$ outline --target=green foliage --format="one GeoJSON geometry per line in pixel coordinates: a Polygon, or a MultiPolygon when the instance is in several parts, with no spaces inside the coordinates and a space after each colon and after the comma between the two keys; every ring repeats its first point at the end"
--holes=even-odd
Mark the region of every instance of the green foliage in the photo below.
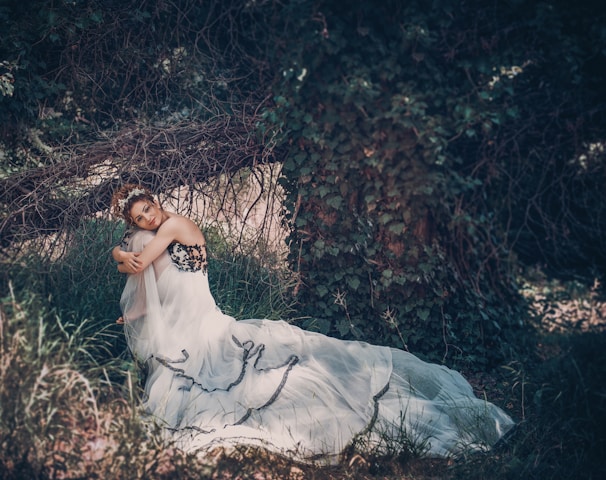
{"type": "MultiPolygon", "coordinates": [[[[119,315],[119,300],[125,277],[118,273],[110,251],[119,242],[124,230],[123,224],[100,218],[83,222],[77,229],[58,239],[46,238],[46,255],[32,244],[31,254],[21,257],[19,263],[3,263],[0,344],[0,478],[56,478],[60,472],[69,471],[71,476],[82,478],[170,478],[172,474],[185,478],[197,478],[210,467],[203,462],[167,447],[157,448],[158,436],[141,425],[136,408],[141,394],[137,391],[136,370],[127,352],[121,327],[114,322],[119,315]]],[[[207,234],[211,256],[209,269],[212,280],[212,289],[222,307],[234,315],[263,318],[286,318],[291,309],[284,291],[284,274],[278,268],[270,269],[262,266],[263,262],[233,252],[232,247],[211,230],[207,234]]],[[[233,466],[222,466],[226,470],[233,470],[233,466]]]]}
{"type": "MultiPolygon", "coordinates": [[[[39,177],[39,167],[62,164],[47,146],[88,142],[100,128],[119,153],[125,139],[111,134],[131,120],[171,125],[193,117],[241,115],[254,124],[261,98],[274,96],[274,107],[265,110],[257,132],[285,163],[286,210],[293,227],[290,261],[302,278],[295,289],[310,318],[304,325],[347,338],[365,338],[452,362],[460,352],[475,365],[538,346],[537,338],[517,330],[519,301],[510,280],[517,256],[525,262],[546,262],[555,273],[604,266],[603,132],[606,91],[603,70],[606,47],[604,8],[587,1],[423,1],[341,2],[332,0],[275,2],[178,0],[173,2],[11,0],[0,4],[0,91],[0,178],[23,172],[6,185],[23,192],[27,201],[40,201],[41,177],[60,183],[73,199],[72,171],[39,177]]],[[[2,363],[0,389],[0,475],[4,478],[57,478],[67,472],[82,478],[199,477],[209,471],[191,460],[151,446],[128,402],[113,399],[106,377],[120,390],[133,367],[124,359],[121,332],[114,324],[123,277],[117,274],[108,251],[121,235],[115,224],[84,222],[55,241],[55,255],[46,257],[34,238],[23,239],[31,254],[2,265],[2,363]],[[67,429],[87,423],[98,398],[103,399],[111,442],[101,462],[85,461],[91,450],[82,441],[100,433],[67,429]],[[7,300],[9,278],[16,294],[7,300]]],[[[511,367],[513,378],[499,389],[526,420],[494,454],[438,465],[442,478],[601,478],[604,445],[599,423],[604,417],[603,335],[548,340],[562,353],[544,366],[535,359],[511,367]]],[[[238,254],[209,231],[212,289],[224,309],[238,317],[282,317],[291,312],[278,287],[283,275],[238,254]]],[[[402,468],[396,458],[363,461],[371,472],[356,470],[356,463],[319,474],[341,478],[371,478],[376,465],[393,474],[402,468]]],[[[236,459],[222,457],[226,473],[253,477],[258,453],[237,452],[236,459]]],[[[62,209],[43,219],[39,232],[65,213],[62,209]]],[[[264,457],[263,473],[272,472],[277,459],[264,457]]],[[[436,461],[425,464],[427,477],[436,477],[436,461]]],[[[152,163],[136,167],[173,174],[152,163]]],[[[8,199],[7,209],[23,211],[8,199]]],[[[124,399],[137,393],[125,388],[124,399]]]]}
{"type": "MultiPolygon", "coordinates": [[[[358,445],[359,451],[340,465],[332,468],[297,465],[263,451],[246,447],[206,458],[184,454],[158,441],[156,432],[145,430],[139,421],[136,408],[138,392],[133,388],[132,371],[108,355],[100,362],[89,353],[108,343],[103,331],[87,329],[88,320],[74,326],[60,318],[48,299],[24,290],[17,295],[9,290],[3,296],[0,306],[0,476],[7,479],[63,477],[67,472],[73,478],[191,478],[231,476],[254,477],[260,472],[280,478],[324,477],[337,479],[360,478],[435,478],[436,474],[445,479],[568,478],[601,478],[606,445],[601,430],[606,412],[604,391],[606,355],[604,334],[590,333],[571,336],[543,334],[537,325],[537,336],[524,345],[527,351],[500,374],[492,373],[499,383],[488,384],[488,399],[499,398],[498,404],[514,411],[520,425],[490,453],[445,460],[418,458],[424,448],[402,430],[399,440],[385,439],[386,453],[377,456],[358,445]]],[[[544,308],[552,307],[551,301],[561,298],[561,288],[550,288],[550,301],[544,303],[544,308]]],[[[580,293],[575,282],[574,300],[594,302],[599,299],[580,293]]],[[[208,235],[217,252],[228,245],[208,235]]],[[[535,284],[531,292],[546,291],[535,284]]],[[[535,301],[547,300],[538,294],[535,301]]],[[[110,231],[116,227],[105,225],[110,231]]]]}
{"type": "Polygon", "coordinates": [[[156,449],[157,433],[144,428],[137,415],[136,404],[137,393],[133,388],[130,370],[124,370],[124,365],[107,357],[101,363],[91,360],[101,344],[108,343],[103,332],[87,329],[85,321],[71,328],[60,319],[47,301],[26,291],[20,293],[20,301],[14,295],[2,296],[0,307],[0,449],[0,477],[4,479],[99,478],[197,478],[209,469],[202,462],[170,449],[156,449]]]}
{"type": "Polygon", "coordinates": [[[601,190],[605,166],[602,127],[606,112],[606,83],[602,66],[606,53],[605,7],[583,0],[572,5],[568,2],[522,2],[513,4],[526,10],[525,15],[513,8],[502,19],[502,28],[513,18],[524,18],[500,41],[508,44],[495,43],[488,53],[503,52],[508,54],[494,73],[499,79],[489,93],[499,95],[491,100],[495,105],[495,124],[490,135],[478,147],[476,152],[466,149],[468,165],[486,185],[473,199],[478,202],[491,201],[496,219],[504,224],[508,243],[522,261],[528,264],[547,265],[552,275],[586,275],[591,283],[597,264],[602,270],[605,260],[602,245],[605,232],[600,222],[606,207],[601,190]]]}
{"type": "Polygon", "coordinates": [[[606,403],[604,399],[604,382],[606,378],[606,338],[603,332],[568,335],[556,335],[539,332],[539,348],[524,358],[522,362],[512,362],[507,369],[507,378],[502,385],[503,391],[508,396],[507,403],[520,409],[518,413],[519,423],[507,438],[498,445],[493,455],[467,458],[465,462],[458,462],[451,470],[452,478],[470,479],[501,478],[523,478],[533,480],[549,478],[567,479],[590,478],[603,478],[605,471],[603,460],[606,450],[602,426],[606,420],[606,403]]]}
{"type": "Polygon", "coordinates": [[[232,245],[212,228],[205,228],[204,233],[207,240],[209,256],[209,281],[212,294],[222,311],[239,319],[262,318],[287,320],[294,312],[294,302],[287,291],[292,282],[292,276],[284,266],[276,265],[272,267],[267,266],[267,260],[250,254],[244,254],[234,249],[232,245]]]}
{"type": "Polygon", "coordinates": [[[125,346],[121,328],[114,323],[120,314],[118,302],[124,281],[116,269],[110,254],[110,246],[118,243],[121,233],[114,225],[99,219],[84,222],[76,229],[60,237],[43,239],[47,244],[47,252],[32,247],[18,262],[3,263],[2,291],[7,292],[9,283],[18,296],[30,293],[50,304],[59,322],[56,327],[68,336],[78,332],[96,339],[85,350],[92,360],[103,363],[114,357],[123,357],[125,346]]]}
{"type": "Polygon", "coordinates": [[[173,125],[194,119],[201,121],[240,113],[256,95],[264,97],[266,93],[250,94],[264,77],[259,60],[251,69],[248,51],[264,47],[259,42],[247,38],[249,29],[256,30],[258,9],[263,17],[263,9],[249,2],[233,0],[157,2],[88,0],[31,1],[23,2],[10,0],[0,5],[0,27],[3,33],[0,39],[0,177],[37,168],[52,166],[65,159],[57,150],[73,142],[80,144],[99,138],[99,131],[115,132],[131,122],[142,124],[173,125]]]}
{"type": "Polygon", "coordinates": [[[75,425],[83,426],[90,422],[99,422],[96,395],[102,396],[100,389],[104,381],[91,383],[88,376],[81,373],[79,367],[102,379],[102,373],[116,367],[108,362],[99,365],[94,359],[94,351],[107,346],[107,339],[103,332],[89,329],[86,320],[78,325],[65,324],[48,306],[47,302],[26,292],[19,293],[23,301],[18,302],[14,296],[6,296],[2,297],[0,341],[2,364],[0,371],[0,442],[2,453],[0,457],[0,475],[4,478],[40,478],[41,473],[54,468],[49,457],[54,445],[69,444],[81,449],[85,442],[85,437],[78,438],[79,429],[74,429],[75,425]]]}
{"type": "MultiPolygon", "coordinates": [[[[563,1],[456,2],[449,0],[363,2],[318,1],[252,2],[244,0],[155,2],[82,0],[49,2],[5,2],[0,9],[0,69],[2,132],[0,178],[9,177],[5,211],[21,211],[41,177],[55,183],[82,181],[74,166],[38,175],[36,168],[63,164],[52,146],[89,141],[103,128],[103,138],[115,138],[116,150],[102,150],[99,162],[122,155],[126,137],[111,137],[129,122],[173,126],[189,119],[243,116],[245,128],[258,120],[260,139],[280,160],[285,150],[285,183],[289,196],[287,208],[294,227],[292,264],[303,272],[300,298],[321,329],[354,338],[363,330],[366,338],[449,356],[458,349],[482,356],[496,350],[513,317],[519,316],[509,280],[514,251],[525,262],[545,261],[556,267],[591,269],[596,258],[606,265],[601,248],[605,236],[600,221],[606,208],[600,191],[605,162],[600,150],[606,93],[602,69],[606,38],[603,9],[581,0],[572,9],[563,1]],[[275,104],[259,119],[261,101],[271,95],[275,104]],[[330,276],[341,268],[341,280],[330,276]]],[[[141,154],[154,173],[188,184],[165,163],[141,154]]],[[[49,223],[27,210],[24,223],[43,229],[49,223]]],[[[187,144],[186,161],[203,162],[206,146],[192,154],[187,144]]],[[[147,176],[148,165],[137,164],[135,175],[147,176]]],[[[248,151],[242,156],[266,159],[268,154],[248,151]]],[[[20,222],[8,216],[3,226],[9,228],[20,222]]],[[[116,175],[126,174],[115,159],[116,175]]]]}
{"type": "MultiPolygon", "coordinates": [[[[105,332],[107,345],[97,353],[101,357],[123,355],[125,347],[121,327],[114,322],[121,315],[119,301],[125,277],[117,272],[116,265],[111,256],[111,249],[119,243],[124,231],[124,224],[102,219],[83,221],[78,228],[57,240],[54,253],[45,255],[34,249],[17,263],[8,263],[3,266],[2,289],[7,290],[9,281],[16,292],[32,292],[48,301],[66,324],[64,328],[68,331],[79,328],[85,329],[86,333],[105,332]]],[[[265,267],[260,259],[238,253],[217,234],[210,229],[207,233],[209,256],[209,271],[211,290],[221,308],[238,318],[258,318],[287,319],[292,313],[292,304],[286,291],[289,280],[286,272],[278,267],[272,268],[265,267]]]]}
{"type": "Polygon", "coordinates": [[[299,22],[291,24],[292,34],[301,41],[282,56],[282,79],[275,87],[275,110],[266,112],[266,130],[282,129],[282,142],[290,146],[284,165],[283,185],[287,193],[287,216],[293,228],[290,259],[302,277],[298,295],[312,320],[306,325],[345,338],[364,338],[405,348],[439,359],[463,353],[467,358],[481,360],[498,358],[502,331],[512,326],[519,302],[507,275],[506,249],[491,242],[502,233],[489,204],[473,205],[466,202],[483,184],[467,171],[461,148],[480,143],[479,138],[505,123],[498,111],[511,96],[506,90],[492,91],[489,82],[491,70],[479,45],[471,44],[448,55],[458,33],[466,32],[469,11],[446,1],[426,5],[422,2],[387,2],[379,7],[356,1],[343,12],[338,2],[326,1],[318,11],[302,1],[299,22]]]}

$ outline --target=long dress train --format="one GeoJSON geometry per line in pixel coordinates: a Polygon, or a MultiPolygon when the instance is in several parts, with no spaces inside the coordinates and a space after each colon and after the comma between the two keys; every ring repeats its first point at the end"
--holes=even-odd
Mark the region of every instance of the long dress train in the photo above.
{"type": "MultiPolygon", "coordinates": [[[[499,407],[475,397],[469,383],[457,372],[441,365],[426,363],[406,351],[355,341],[344,341],[301,329],[282,321],[251,319],[238,321],[218,310],[209,288],[204,246],[192,247],[174,244],[142,273],[128,277],[121,300],[127,341],[132,354],[148,367],[143,408],[149,418],[163,426],[168,437],[186,451],[243,443],[260,445],[298,460],[334,463],[341,452],[354,442],[364,443],[369,448],[388,448],[402,439],[428,456],[451,456],[468,450],[487,450],[515,424],[499,407]]],[[[139,252],[153,236],[152,232],[139,231],[125,240],[124,249],[139,252]]]]}

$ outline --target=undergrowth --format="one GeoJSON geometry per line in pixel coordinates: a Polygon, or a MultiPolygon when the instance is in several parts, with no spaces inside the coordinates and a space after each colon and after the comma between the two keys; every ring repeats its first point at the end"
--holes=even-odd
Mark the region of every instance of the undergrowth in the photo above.
{"type": "MultiPolygon", "coordinates": [[[[139,420],[137,407],[140,396],[136,371],[124,345],[120,328],[115,323],[122,280],[108,254],[121,235],[115,225],[98,223],[74,233],[76,251],[51,259],[23,258],[21,264],[3,266],[0,332],[0,479],[116,478],[195,479],[203,478],[450,479],[596,479],[604,477],[606,406],[606,334],[603,330],[605,310],[599,285],[583,289],[578,286],[534,277],[525,291],[536,317],[512,347],[509,361],[494,371],[464,371],[478,394],[504,408],[519,422],[515,429],[489,453],[465,455],[455,459],[427,459],[406,434],[382,453],[351,449],[337,466],[327,467],[297,464],[257,448],[241,447],[229,451],[218,449],[201,456],[183,453],[158,440],[156,432],[147,430],[139,420]]],[[[235,316],[282,318],[293,312],[285,292],[288,276],[250,257],[235,253],[209,234],[210,252],[216,252],[211,267],[212,288],[221,306],[235,316]]]]}

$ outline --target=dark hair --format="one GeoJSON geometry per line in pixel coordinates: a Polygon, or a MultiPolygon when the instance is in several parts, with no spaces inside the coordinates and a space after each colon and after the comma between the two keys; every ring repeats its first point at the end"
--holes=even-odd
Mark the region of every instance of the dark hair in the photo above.
{"type": "Polygon", "coordinates": [[[151,192],[146,188],[140,185],[132,184],[126,184],[113,194],[111,202],[111,211],[114,215],[123,219],[129,224],[133,225],[133,221],[130,215],[130,210],[135,202],[142,200],[146,200],[154,202],[155,200],[151,192]]]}

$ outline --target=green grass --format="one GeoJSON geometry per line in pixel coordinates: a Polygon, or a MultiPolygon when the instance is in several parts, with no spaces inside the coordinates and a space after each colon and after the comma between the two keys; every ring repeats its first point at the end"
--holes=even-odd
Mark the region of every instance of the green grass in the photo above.
{"type": "MultiPolygon", "coordinates": [[[[449,460],[423,458],[421,448],[405,432],[380,453],[353,447],[340,464],[331,468],[299,465],[256,448],[242,447],[229,452],[218,450],[206,458],[196,458],[159,443],[156,433],[145,430],[137,413],[139,394],[137,371],[126,352],[121,330],[115,323],[123,280],[108,254],[122,232],[115,224],[100,221],[87,223],[70,236],[68,252],[52,258],[36,256],[23,257],[18,264],[3,265],[1,282],[0,357],[0,479],[100,478],[260,478],[395,479],[596,479],[604,477],[606,452],[606,340],[600,290],[535,277],[526,292],[538,315],[512,342],[510,360],[492,372],[464,371],[478,393],[508,410],[520,423],[493,451],[449,460]]],[[[295,311],[286,293],[290,276],[249,255],[239,254],[210,232],[208,236],[212,261],[210,267],[213,293],[224,310],[238,318],[286,318],[295,311]]]]}

